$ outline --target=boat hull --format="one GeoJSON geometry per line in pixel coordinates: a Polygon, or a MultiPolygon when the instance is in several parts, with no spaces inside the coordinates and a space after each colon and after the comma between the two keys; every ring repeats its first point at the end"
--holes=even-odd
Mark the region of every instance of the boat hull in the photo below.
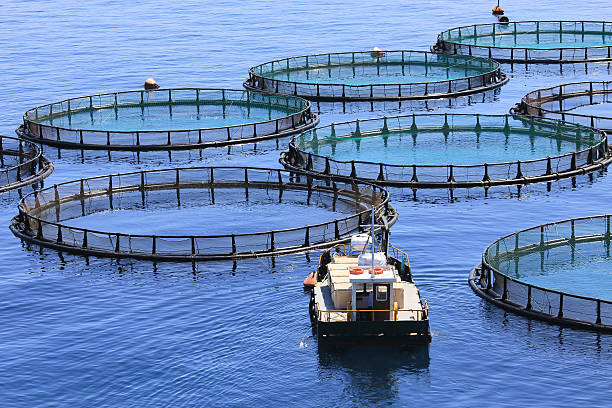
{"type": "Polygon", "coordinates": [[[378,345],[401,346],[422,345],[431,343],[431,335],[429,331],[429,324],[428,320],[421,320],[419,321],[362,321],[340,322],[330,322],[314,321],[314,326],[317,333],[317,337],[320,345],[378,345]]]}

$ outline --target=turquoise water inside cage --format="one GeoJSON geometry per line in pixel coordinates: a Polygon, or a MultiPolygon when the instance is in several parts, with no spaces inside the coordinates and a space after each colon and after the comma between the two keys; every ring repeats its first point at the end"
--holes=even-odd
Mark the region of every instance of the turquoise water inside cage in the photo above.
{"type": "Polygon", "coordinates": [[[598,298],[612,301],[612,259],[609,242],[602,241],[593,243],[577,243],[543,251],[537,251],[517,257],[518,263],[514,259],[500,263],[500,271],[522,282],[549,289],[582,296],[598,298]]]}
{"type": "Polygon", "coordinates": [[[466,45],[482,46],[487,47],[514,48],[545,49],[574,48],[578,48],[608,46],[612,46],[612,32],[600,33],[563,32],[561,35],[559,32],[547,32],[543,31],[538,34],[534,32],[526,33],[518,33],[515,37],[509,25],[508,32],[504,33],[502,28],[498,28],[499,32],[495,35],[490,35],[458,37],[451,37],[450,41],[466,45]]]}
{"type": "Polygon", "coordinates": [[[314,84],[340,84],[356,86],[364,85],[421,83],[451,80],[477,76],[491,71],[491,68],[474,66],[466,67],[464,62],[454,65],[413,63],[409,64],[372,64],[368,65],[354,65],[348,64],[338,66],[271,71],[263,74],[266,78],[283,81],[314,84]]]}
{"type": "Polygon", "coordinates": [[[313,149],[312,142],[305,151],[329,157],[342,161],[364,161],[400,165],[416,164],[421,165],[469,165],[531,160],[560,155],[589,147],[587,143],[578,144],[574,141],[563,140],[542,135],[532,136],[526,133],[513,133],[507,136],[501,128],[497,131],[484,131],[477,133],[473,130],[451,131],[446,138],[440,129],[426,132],[423,128],[415,137],[409,130],[389,134],[387,138],[380,134],[358,138],[342,138],[320,141],[317,149],[313,149]]]}
{"type": "Polygon", "coordinates": [[[120,106],[116,108],[112,106],[96,109],[84,109],[73,113],[41,118],[36,122],[62,128],[107,131],[173,131],[233,126],[272,120],[293,114],[297,110],[289,108],[285,109],[279,106],[265,107],[237,102],[224,104],[220,102],[216,104],[168,104],[136,106],[120,106]]]}

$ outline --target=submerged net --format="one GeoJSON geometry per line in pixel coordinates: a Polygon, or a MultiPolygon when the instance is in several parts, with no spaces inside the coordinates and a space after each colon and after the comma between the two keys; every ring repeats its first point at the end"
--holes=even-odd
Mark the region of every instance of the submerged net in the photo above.
{"type": "Polygon", "coordinates": [[[48,176],[53,170],[53,165],[45,158],[42,155],[41,149],[36,145],[30,142],[11,137],[4,136],[0,136],[0,192],[4,192],[38,182],[48,176]]]}
{"type": "Polygon", "coordinates": [[[482,289],[492,289],[504,302],[508,302],[523,309],[556,318],[576,320],[590,324],[612,327],[612,278],[609,271],[612,258],[610,253],[611,241],[611,215],[600,216],[568,220],[556,223],[542,225],[506,236],[492,244],[485,250],[483,257],[483,269],[486,277],[481,280],[482,289]]]}
{"type": "Polygon", "coordinates": [[[439,34],[437,44],[432,48],[436,51],[456,55],[465,55],[491,58],[497,61],[504,62],[553,63],[600,61],[607,61],[612,60],[612,22],[574,21],[519,21],[521,22],[480,24],[453,28],[439,34]]]}
{"type": "Polygon", "coordinates": [[[392,186],[430,188],[442,187],[447,188],[498,185],[550,181],[603,167],[611,160],[608,152],[606,136],[584,126],[554,120],[506,115],[428,114],[392,117],[334,124],[305,132],[293,139],[287,152],[283,153],[281,161],[286,168],[346,179],[355,178],[392,186]]]}
{"type": "MultiPolygon", "coordinates": [[[[345,183],[295,174],[282,170],[228,167],[199,167],[145,171],[96,177],[63,183],[29,194],[19,204],[19,216],[14,219],[11,228],[16,235],[26,241],[53,248],[78,253],[114,257],[128,257],[157,260],[178,260],[234,259],[297,252],[329,245],[346,240],[350,235],[363,230],[374,206],[378,222],[394,223],[395,216],[388,204],[387,192],[373,185],[353,182],[345,183]],[[276,195],[278,202],[300,200],[307,205],[324,204],[333,210],[350,210],[351,215],[323,222],[292,228],[252,232],[230,231],[224,234],[206,235],[192,235],[177,233],[173,235],[160,235],[130,234],[95,230],[72,226],[70,220],[113,209],[142,208],[165,201],[179,206],[191,197],[194,190],[203,190],[212,202],[227,201],[223,198],[229,194],[230,201],[249,201],[262,195],[276,195]]],[[[226,217],[232,217],[230,206],[226,217]]]]}
{"type": "Polygon", "coordinates": [[[23,137],[42,143],[65,148],[142,151],[147,150],[170,150],[200,148],[253,142],[290,135],[316,125],[319,119],[310,111],[310,103],[303,99],[290,96],[270,95],[240,90],[186,88],[149,91],[129,91],[80,97],[37,107],[26,112],[23,125],[19,131],[23,137]]]}
{"type": "Polygon", "coordinates": [[[498,63],[487,59],[442,55],[420,51],[374,51],[370,52],[357,52],[322,54],[288,58],[269,62],[250,68],[249,78],[244,85],[248,89],[299,96],[314,100],[326,101],[349,100],[377,100],[424,99],[455,96],[483,91],[500,86],[508,80],[501,71],[498,63]]]}
{"type": "Polygon", "coordinates": [[[532,91],[523,97],[521,103],[515,107],[514,111],[525,114],[547,118],[558,119],[602,130],[608,132],[612,131],[612,112],[611,105],[604,106],[608,109],[600,109],[600,112],[609,113],[603,115],[594,114],[597,110],[597,105],[601,106],[612,103],[612,81],[600,81],[598,82],[584,82],[564,84],[558,86],[532,91]]]}

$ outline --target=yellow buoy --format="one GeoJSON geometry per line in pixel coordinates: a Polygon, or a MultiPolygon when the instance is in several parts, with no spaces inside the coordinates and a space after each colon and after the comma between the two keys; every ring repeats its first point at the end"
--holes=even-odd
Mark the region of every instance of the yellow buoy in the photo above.
{"type": "Polygon", "coordinates": [[[144,83],[144,88],[147,89],[158,89],[159,87],[159,86],[156,81],[152,78],[147,78],[144,83]]]}

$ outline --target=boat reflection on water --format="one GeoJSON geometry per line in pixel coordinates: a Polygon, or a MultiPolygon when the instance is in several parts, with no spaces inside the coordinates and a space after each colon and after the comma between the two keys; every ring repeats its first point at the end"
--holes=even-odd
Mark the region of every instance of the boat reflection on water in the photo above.
{"type": "Polygon", "coordinates": [[[384,371],[392,372],[401,369],[411,372],[422,372],[428,370],[430,361],[429,352],[429,345],[405,347],[407,348],[364,346],[362,347],[356,346],[344,348],[318,346],[319,365],[323,368],[343,368],[359,372],[366,372],[370,371],[378,373],[384,371]]]}
{"type": "Polygon", "coordinates": [[[318,350],[319,370],[321,378],[330,375],[336,376],[341,372],[350,386],[344,389],[355,394],[354,399],[371,404],[392,400],[396,398],[402,377],[407,375],[422,376],[425,382],[429,376],[429,345],[415,346],[409,348],[383,347],[363,347],[333,348],[323,347],[319,344],[318,350]]]}

